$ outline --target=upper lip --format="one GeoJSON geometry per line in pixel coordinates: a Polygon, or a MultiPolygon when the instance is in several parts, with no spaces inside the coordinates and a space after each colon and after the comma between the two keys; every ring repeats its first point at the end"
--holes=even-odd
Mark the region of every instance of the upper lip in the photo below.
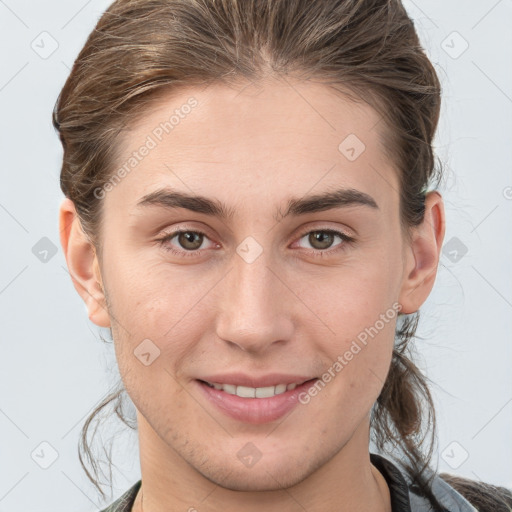
{"type": "Polygon", "coordinates": [[[257,388],[258,387],[266,387],[275,386],[279,384],[290,384],[295,383],[299,384],[317,377],[299,375],[281,374],[276,373],[259,376],[253,376],[241,373],[230,373],[228,374],[220,374],[205,376],[198,379],[212,383],[238,385],[257,388]]]}

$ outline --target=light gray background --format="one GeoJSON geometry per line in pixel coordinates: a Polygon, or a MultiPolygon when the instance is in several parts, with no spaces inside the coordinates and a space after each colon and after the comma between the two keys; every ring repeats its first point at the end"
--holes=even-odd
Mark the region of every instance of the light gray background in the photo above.
{"type": "MultiPolygon", "coordinates": [[[[107,335],[88,320],[84,304],[72,286],[59,241],[57,213],[62,197],[58,182],[62,149],[51,125],[51,110],[73,62],[102,11],[111,3],[105,0],[73,1],[0,0],[1,69],[0,74],[0,135],[1,153],[0,224],[2,232],[0,287],[2,337],[0,365],[0,511],[27,512],[92,511],[104,506],[81,470],[77,455],[78,434],[87,415],[118,376],[112,346],[99,341],[99,334],[107,335]],[[48,254],[46,263],[35,256],[32,248],[45,236],[57,247],[56,255],[48,254]],[[51,462],[52,448],[40,443],[49,443],[59,456],[46,470],[39,465],[51,462]],[[59,46],[50,56],[40,54],[52,50],[52,43],[59,46]]],[[[447,179],[441,190],[445,200],[447,230],[437,282],[423,310],[418,342],[419,364],[436,384],[432,389],[436,401],[439,436],[434,464],[441,470],[512,487],[512,336],[512,175],[511,168],[512,120],[512,0],[420,0],[405,2],[444,84],[444,102],[436,148],[446,168],[447,179]]],[[[140,477],[136,435],[117,434],[114,452],[115,498],[140,477]]],[[[111,431],[124,432],[122,425],[114,424],[111,431]]]]}

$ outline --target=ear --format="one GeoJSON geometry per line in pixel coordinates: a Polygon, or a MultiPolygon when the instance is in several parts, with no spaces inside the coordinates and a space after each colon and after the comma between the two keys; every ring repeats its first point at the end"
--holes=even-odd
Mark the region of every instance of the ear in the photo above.
{"type": "Polygon", "coordinates": [[[400,293],[399,302],[402,306],[401,313],[408,314],[416,312],[426,300],[432,290],[437,273],[441,248],[445,233],[445,217],[442,196],[437,190],[426,194],[424,220],[420,225],[411,229],[412,242],[404,247],[406,265],[400,293]]]}
{"type": "Polygon", "coordinates": [[[88,317],[92,322],[101,327],[110,327],[110,322],[99,264],[96,253],[96,249],[84,232],[82,228],[73,203],[69,198],[65,198],[60,205],[59,214],[60,240],[74,287],[85,302],[88,312],[88,317]]]}

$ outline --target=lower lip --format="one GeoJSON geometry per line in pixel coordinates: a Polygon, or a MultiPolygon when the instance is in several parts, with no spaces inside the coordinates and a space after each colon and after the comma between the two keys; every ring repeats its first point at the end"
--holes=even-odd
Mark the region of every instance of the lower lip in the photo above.
{"type": "Polygon", "coordinates": [[[292,390],[288,390],[283,393],[267,398],[244,398],[230,394],[222,390],[217,390],[198,380],[196,381],[202,391],[205,395],[220,411],[237,420],[254,424],[262,424],[277,420],[292,410],[299,402],[299,396],[302,392],[306,392],[318,379],[313,379],[303,383],[292,390]]]}

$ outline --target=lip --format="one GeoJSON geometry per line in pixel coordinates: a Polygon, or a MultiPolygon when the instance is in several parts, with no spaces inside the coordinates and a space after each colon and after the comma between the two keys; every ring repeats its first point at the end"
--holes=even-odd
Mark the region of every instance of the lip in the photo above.
{"type": "Polygon", "coordinates": [[[256,380],[258,385],[246,384],[242,382],[255,382],[255,379],[246,381],[232,379],[232,382],[220,379],[220,375],[194,381],[209,402],[225,415],[242,422],[254,424],[262,424],[277,420],[288,413],[299,404],[299,395],[308,390],[318,378],[310,379],[294,389],[269,398],[243,398],[208,386],[203,380],[228,384],[248,385],[252,387],[266,387],[260,382],[266,382],[270,385],[277,383],[281,384],[299,382],[309,378],[305,377],[298,378],[291,376],[287,376],[297,380],[281,380],[284,376],[278,376],[277,381],[275,376],[267,376],[266,379],[256,380]],[[220,380],[209,380],[213,378],[220,380]]]}
{"type": "Polygon", "coordinates": [[[228,374],[219,374],[200,377],[200,380],[207,381],[211,383],[216,383],[236,385],[251,387],[263,387],[274,386],[280,384],[284,384],[301,383],[317,377],[295,375],[274,373],[256,377],[241,373],[230,373],[228,374]]]}

